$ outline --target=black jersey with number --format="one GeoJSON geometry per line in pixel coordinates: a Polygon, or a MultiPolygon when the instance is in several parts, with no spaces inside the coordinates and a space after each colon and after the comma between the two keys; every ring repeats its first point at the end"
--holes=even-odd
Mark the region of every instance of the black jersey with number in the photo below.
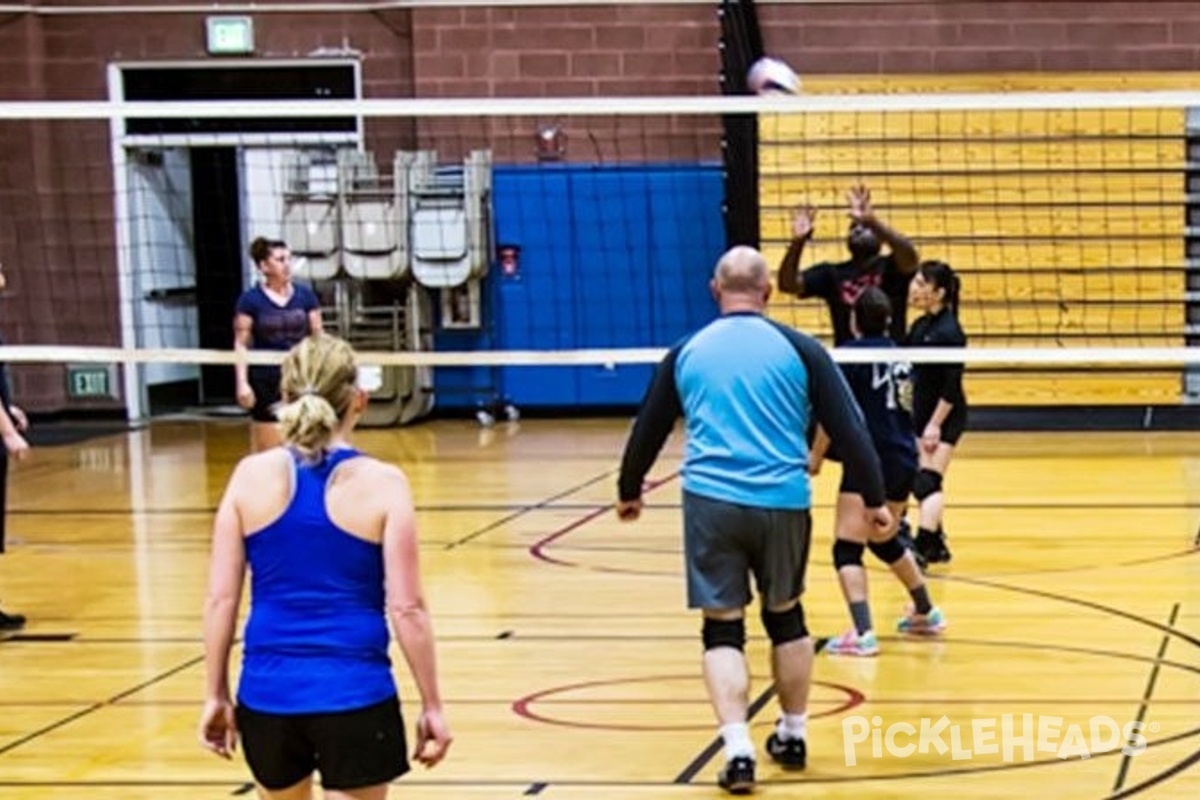
{"type": "MultiPolygon", "coordinates": [[[[875,449],[883,459],[893,458],[915,460],[916,455],[911,419],[902,402],[905,386],[910,377],[910,365],[904,362],[885,363],[842,363],[841,368],[866,420],[875,449]]],[[[897,346],[889,337],[851,339],[844,347],[879,348],[892,348],[897,346]]]]}
{"type": "MultiPolygon", "coordinates": [[[[955,412],[965,409],[966,399],[963,389],[963,365],[959,363],[915,363],[912,370],[913,392],[912,416],[918,427],[929,420],[940,398],[954,405],[955,412]]],[[[954,313],[947,307],[935,314],[926,314],[914,323],[908,336],[907,345],[914,347],[966,347],[967,339],[954,313]]]]}

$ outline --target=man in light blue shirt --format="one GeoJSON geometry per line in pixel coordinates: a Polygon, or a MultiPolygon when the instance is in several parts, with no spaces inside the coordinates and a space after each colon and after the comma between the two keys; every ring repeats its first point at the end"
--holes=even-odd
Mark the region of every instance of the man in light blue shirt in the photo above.
{"type": "Polygon", "coordinates": [[[818,422],[837,444],[846,470],[862,488],[868,516],[879,527],[888,524],[881,467],[864,419],[838,367],[818,341],[763,316],[772,289],[766,262],[755,248],[734,247],[719,260],[710,286],[722,315],[672,348],[657,369],[625,448],[619,481],[618,515],[625,521],[640,516],[643,481],[678,419],[684,417],[687,439],[683,468],[683,512],[689,607],[703,611],[704,675],[725,745],[726,763],[719,776],[720,786],[737,795],[754,789],[755,750],[748,733],[749,673],[745,656],[745,608],[751,601],[749,577],[752,572],[761,597],[763,624],[772,643],[772,661],[783,714],[765,745],[770,756],[786,769],[802,769],[806,763],[806,719],[814,650],[800,602],[809,546],[811,496],[808,472],[808,431],[818,422]]]}

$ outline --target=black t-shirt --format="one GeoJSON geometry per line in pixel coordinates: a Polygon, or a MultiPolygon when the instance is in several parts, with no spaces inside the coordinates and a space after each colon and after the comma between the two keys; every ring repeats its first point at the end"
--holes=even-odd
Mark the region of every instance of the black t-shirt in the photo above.
{"type": "Polygon", "coordinates": [[[892,308],[892,316],[889,334],[894,341],[903,341],[907,335],[906,317],[908,290],[912,275],[901,273],[892,254],[875,258],[869,270],[860,271],[849,261],[839,263],[825,262],[802,271],[803,291],[800,297],[819,297],[825,300],[829,308],[834,334],[834,345],[841,345],[853,339],[850,323],[853,306],[864,289],[871,286],[880,287],[889,298],[892,308]]]}

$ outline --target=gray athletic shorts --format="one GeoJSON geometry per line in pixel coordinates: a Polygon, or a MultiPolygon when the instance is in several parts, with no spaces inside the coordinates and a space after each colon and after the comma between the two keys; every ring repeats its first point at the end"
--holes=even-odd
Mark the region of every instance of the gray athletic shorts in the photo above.
{"type": "Polygon", "coordinates": [[[684,545],[687,574],[689,608],[729,609],[745,607],[752,599],[748,576],[753,573],[762,602],[768,606],[781,605],[802,594],[810,540],[810,514],[808,510],[766,509],[719,501],[684,491],[683,496],[684,545]]]}

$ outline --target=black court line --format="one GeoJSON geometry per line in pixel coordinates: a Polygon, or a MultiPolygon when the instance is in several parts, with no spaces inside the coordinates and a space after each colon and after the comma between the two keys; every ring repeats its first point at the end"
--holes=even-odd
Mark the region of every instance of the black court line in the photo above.
{"type": "Polygon", "coordinates": [[[1109,796],[1106,800],[1118,800],[1122,798],[1127,798],[1153,787],[1188,769],[1200,761],[1200,749],[1182,761],[1134,786],[1109,796]]]}
{"type": "Polygon", "coordinates": [[[66,633],[16,633],[3,639],[3,641],[18,642],[65,642],[74,640],[78,635],[75,631],[66,633]]]}
{"type": "MultiPolygon", "coordinates": [[[[965,510],[1122,510],[1181,510],[1200,509],[1200,502],[1160,503],[1129,502],[1107,503],[1053,503],[1031,501],[1027,502],[957,502],[954,507],[965,510]]],[[[563,510],[588,510],[596,507],[597,503],[556,503],[555,501],[614,473],[614,470],[586,483],[534,504],[508,503],[477,503],[419,504],[415,506],[415,511],[427,513],[445,512],[507,511],[519,514],[550,505],[563,510]]],[[[214,514],[217,506],[198,507],[122,509],[102,508],[13,509],[8,511],[8,515],[25,516],[152,516],[214,514]]],[[[681,503],[646,503],[646,509],[681,509],[681,503]]],[[[832,510],[836,505],[828,503],[813,503],[812,510],[832,510]]],[[[1200,529],[1194,541],[1200,547],[1200,529]]]]}
{"type": "MultiPolygon", "coordinates": [[[[558,499],[568,496],[603,480],[611,478],[617,470],[608,470],[603,473],[575,486],[562,491],[534,504],[521,507],[517,510],[457,540],[453,541],[445,546],[445,550],[451,550],[463,545],[532,511],[543,509],[558,499]]],[[[585,508],[595,508],[597,505],[590,505],[585,508]]]]}
{"type": "MultiPolygon", "coordinates": [[[[158,516],[181,515],[203,515],[216,514],[216,506],[205,507],[153,508],[131,509],[93,508],[20,509],[8,511],[9,515],[28,516],[62,517],[77,516],[158,516]]],[[[530,504],[514,503],[452,503],[450,504],[418,504],[414,506],[416,511],[426,513],[442,513],[488,511],[518,511],[528,508],[530,504]]],[[[556,503],[554,507],[569,510],[580,510],[593,508],[596,504],[580,503],[556,503]]]]}
{"type": "MultiPolygon", "coordinates": [[[[1013,502],[955,502],[955,509],[995,511],[1020,510],[1052,511],[1057,510],[1170,510],[1185,510],[1200,509],[1200,502],[1161,503],[1127,502],[1064,503],[1035,501],[1015,501],[1013,502]]],[[[682,509],[682,503],[666,502],[646,502],[645,509],[682,509]]],[[[832,503],[812,503],[810,510],[834,510],[837,506],[832,503]]],[[[1200,545],[1200,530],[1196,542],[1200,545]]]]}
{"type": "MultiPolygon", "coordinates": [[[[1165,634],[1160,643],[1134,722],[1140,724],[1144,724],[1145,718],[1156,684],[1160,670],[1165,658],[1165,654],[1171,637],[1165,634]]],[[[1112,790],[1115,795],[1123,789],[1131,762],[1132,755],[1125,753],[1120,763],[1112,790]]],[[[1173,628],[1176,622],[1181,605],[1178,601],[1173,607],[1169,618],[1168,625],[1173,628]]]]}
{"type": "MultiPolygon", "coordinates": [[[[709,743],[707,747],[690,762],[673,780],[673,784],[689,784],[720,751],[723,746],[723,739],[718,735],[709,743]]],[[[777,693],[776,687],[774,682],[768,687],[748,706],[747,723],[751,722],[757,714],[777,693]]],[[[814,657],[822,651],[828,639],[816,639],[814,646],[814,657]]]]}
{"type": "Polygon", "coordinates": [[[200,514],[213,514],[216,510],[216,506],[210,507],[192,507],[145,509],[80,508],[62,509],[15,509],[7,511],[8,515],[29,516],[71,516],[75,515],[98,516],[130,516],[153,515],[200,514]]]}
{"type": "Polygon", "coordinates": [[[1087,608],[1131,621],[1159,631],[1168,636],[1174,636],[1200,649],[1200,639],[1185,632],[1159,622],[1097,602],[1076,598],[1066,595],[971,577],[951,575],[927,575],[928,578],[981,586],[1058,601],[1087,608]]]}
{"type": "MultiPolygon", "coordinates": [[[[886,774],[821,776],[807,775],[801,778],[782,778],[758,781],[760,786],[796,787],[818,785],[904,781],[910,779],[951,778],[958,776],[1040,768],[1081,761],[1083,756],[1073,756],[1065,759],[1052,758],[1047,760],[984,765],[931,771],[912,771],[886,774]]],[[[216,780],[159,778],[155,779],[95,780],[0,780],[0,788],[151,788],[196,787],[230,788],[232,783],[216,780]]],[[[398,785],[444,790],[460,787],[530,788],[539,782],[523,779],[466,778],[446,780],[403,778],[398,785]]],[[[565,779],[553,782],[555,786],[586,788],[626,788],[679,787],[679,782],[640,780],[565,779]]],[[[1104,800],[1115,800],[1131,796],[1164,781],[1200,761],[1200,750],[1191,756],[1161,773],[1117,795],[1108,796],[1104,800]]],[[[1148,747],[1164,746],[1200,735],[1199,727],[1150,743],[1148,747]]],[[[1112,756],[1119,750],[1091,754],[1092,759],[1112,756]]],[[[246,784],[233,785],[234,792],[246,784]]]]}
{"type": "MultiPolygon", "coordinates": [[[[765,780],[759,782],[761,786],[800,787],[806,785],[818,785],[885,782],[889,783],[911,779],[948,778],[965,775],[984,774],[1012,770],[1033,769],[1081,761],[1082,755],[1069,758],[987,765],[932,771],[916,771],[856,776],[827,776],[807,775],[802,778],[765,780]]],[[[0,780],[0,788],[150,788],[195,787],[231,788],[228,781],[158,779],[94,780],[0,780]]],[[[406,786],[436,789],[451,789],[458,787],[528,788],[536,783],[529,780],[501,780],[488,778],[439,780],[406,778],[401,783],[406,786]]],[[[677,782],[638,780],[593,780],[568,779],[554,782],[556,786],[588,788],[622,788],[679,787],[677,782]]],[[[1200,762],[1200,750],[1189,757],[1147,780],[1116,795],[1107,796],[1104,800],[1118,800],[1132,796],[1160,783],[1200,762]]],[[[1200,728],[1194,728],[1148,743],[1148,748],[1158,747],[1200,736],[1200,728]]],[[[1120,751],[1114,750],[1092,754],[1090,758],[1110,757],[1120,751]]],[[[232,786],[235,791],[245,785],[232,786]]]]}
{"type": "Polygon", "coordinates": [[[162,681],[184,670],[204,661],[204,656],[200,655],[192,658],[130,689],[113,696],[105,701],[92,704],[86,708],[62,718],[7,744],[0,748],[0,756],[5,754],[44,735],[89,715],[100,709],[117,703],[121,700],[162,681]]]}

